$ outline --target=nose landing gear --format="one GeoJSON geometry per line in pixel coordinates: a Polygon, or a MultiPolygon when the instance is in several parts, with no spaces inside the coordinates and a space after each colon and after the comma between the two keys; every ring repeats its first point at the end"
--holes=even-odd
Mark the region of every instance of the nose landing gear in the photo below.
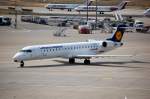
{"type": "Polygon", "coordinates": [[[20,67],[23,68],[24,66],[24,62],[22,60],[20,63],[20,67]]]}

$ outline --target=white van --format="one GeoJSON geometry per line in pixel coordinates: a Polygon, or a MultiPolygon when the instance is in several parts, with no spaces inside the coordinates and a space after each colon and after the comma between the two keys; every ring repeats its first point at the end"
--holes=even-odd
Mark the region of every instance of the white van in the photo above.
{"type": "Polygon", "coordinates": [[[143,30],[144,26],[144,22],[137,20],[136,20],[134,24],[136,31],[140,31],[143,30]]]}

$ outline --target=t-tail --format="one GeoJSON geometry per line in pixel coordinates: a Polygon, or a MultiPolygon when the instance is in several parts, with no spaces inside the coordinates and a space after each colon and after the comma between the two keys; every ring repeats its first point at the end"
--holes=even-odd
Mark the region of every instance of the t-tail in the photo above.
{"type": "Polygon", "coordinates": [[[84,5],[86,5],[91,6],[91,5],[94,0],[84,0],[84,5]]]}
{"type": "Polygon", "coordinates": [[[122,1],[118,6],[119,11],[120,10],[125,9],[126,6],[129,1],[122,1]]]}
{"type": "Polygon", "coordinates": [[[108,40],[110,40],[114,42],[121,42],[123,35],[124,34],[126,25],[122,24],[123,25],[118,25],[117,29],[116,30],[113,34],[112,37],[107,39],[108,40]]]}

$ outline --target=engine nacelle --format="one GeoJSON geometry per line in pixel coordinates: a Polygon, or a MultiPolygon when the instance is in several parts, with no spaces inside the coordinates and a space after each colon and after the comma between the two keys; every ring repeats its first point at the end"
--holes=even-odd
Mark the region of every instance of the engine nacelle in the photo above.
{"type": "Polygon", "coordinates": [[[103,41],[105,42],[102,42],[102,46],[105,47],[109,46],[108,45],[107,42],[103,41]]]}

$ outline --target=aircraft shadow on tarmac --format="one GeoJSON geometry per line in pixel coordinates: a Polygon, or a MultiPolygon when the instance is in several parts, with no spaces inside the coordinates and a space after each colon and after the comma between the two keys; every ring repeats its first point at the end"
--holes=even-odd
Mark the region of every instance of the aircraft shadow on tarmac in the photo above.
{"type": "Polygon", "coordinates": [[[58,64],[46,65],[42,65],[30,66],[26,66],[23,68],[37,68],[52,67],[67,66],[95,66],[108,67],[112,67],[127,68],[143,68],[143,67],[129,66],[125,66],[124,64],[129,64],[127,63],[133,64],[131,63],[141,64],[141,65],[142,66],[142,64],[148,64],[150,63],[150,62],[138,61],[133,60],[131,61],[126,61],[112,62],[104,61],[106,62],[94,62],[89,65],[85,65],[84,63],[79,63],[69,64],[68,61],[60,60],[52,60],[57,62],[62,64],[58,64]]]}

